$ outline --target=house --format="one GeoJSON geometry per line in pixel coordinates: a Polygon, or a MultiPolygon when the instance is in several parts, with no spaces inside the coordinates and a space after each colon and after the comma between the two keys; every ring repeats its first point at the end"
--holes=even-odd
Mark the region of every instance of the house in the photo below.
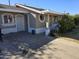
{"type": "Polygon", "coordinates": [[[35,31],[36,34],[46,32],[47,34],[48,32],[49,34],[50,28],[52,24],[53,23],[58,20],[61,20],[63,13],[61,13],[53,11],[40,8],[33,7],[25,5],[19,4],[14,5],[16,6],[12,6],[0,4],[0,26],[2,30],[1,32],[4,34],[11,33],[11,32],[15,32],[24,31],[32,33],[30,32],[35,31]]]}

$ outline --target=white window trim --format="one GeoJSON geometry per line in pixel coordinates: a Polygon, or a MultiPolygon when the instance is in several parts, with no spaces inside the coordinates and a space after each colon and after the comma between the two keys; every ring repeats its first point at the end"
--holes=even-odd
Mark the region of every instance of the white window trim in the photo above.
{"type": "Polygon", "coordinates": [[[39,17],[39,21],[42,23],[46,22],[45,21],[45,15],[44,18],[43,22],[40,18],[40,14],[39,17]]]}
{"type": "Polygon", "coordinates": [[[15,24],[14,20],[14,16],[10,13],[5,13],[3,14],[2,15],[2,25],[6,26],[10,26],[15,24]],[[4,21],[4,15],[11,15],[12,17],[12,21],[14,22],[7,24],[5,24],[4,21]]]}

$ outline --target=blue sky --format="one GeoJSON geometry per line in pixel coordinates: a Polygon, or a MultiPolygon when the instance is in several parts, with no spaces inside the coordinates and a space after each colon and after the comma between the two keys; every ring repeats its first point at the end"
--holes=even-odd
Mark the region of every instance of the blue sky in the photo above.
{"type": "MultiPolygon", "coordinates": [[[[63,11],[68,12],[71,14],[78,14],[79,12],[79,0],[11,0],[11,3],[12,5],[16,3],[26,4],[29,5],[42,8],[49,9],[60,12],[65,12],[63,11]]],[[[8,0],[0,0],[0,4],[8,4],[8,0]]]]}

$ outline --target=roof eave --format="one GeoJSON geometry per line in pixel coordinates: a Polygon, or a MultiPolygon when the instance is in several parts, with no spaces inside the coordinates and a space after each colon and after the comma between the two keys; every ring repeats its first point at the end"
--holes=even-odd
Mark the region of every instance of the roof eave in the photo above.
{"type": "Polygon", "coordinates": [[[62,13],[58,13],[48,12],[44,12],[47,14],[51,14],[60,15],[65,15],[62,13]]]}
{"type": "Polygon", "coordinates": [[[34,12],[42,14],[42,12],[31,8],[27,7],[24,6],[20,4],[16,4],[16,6],[18,6],[22,8],[29,9],[27,10],[32,10],[34,12]]]}
{"type": "Polygon", "coordinates": [[[26,11],[16,10],[12,9],[8,9],[0,8],[0,11],[12,12],[23,13],[28,13],[26,11]]]}
{"type": "Polygon", "coordinates": [[[54,12],[52,12],[48,10],[44,10],[43,12],[42,10],[42,13],[47,14],[51,14],[60,15],[64,15],[64,13],[54,12]]]}
{"type": "Polygon", "coordinates": [[[64,15],[62,13],[52,12],[48,10],[39,11],[39,10],[34,9],[24,6],[20,4],[16,4],[16,6],[20,6],[19,7],[27,9],[40,14],[44,14],[48,13],[60,15],[64,15]]]}

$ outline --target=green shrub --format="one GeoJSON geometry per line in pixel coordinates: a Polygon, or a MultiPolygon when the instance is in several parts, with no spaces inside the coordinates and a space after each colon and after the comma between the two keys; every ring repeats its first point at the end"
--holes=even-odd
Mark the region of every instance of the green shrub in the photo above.
{"type": "Polygon", "coordinates": [[[71,31],[75,26],[74,21],[72,16],[67,15],[63,15],[62,19],[59,21],[60,25],[61,25],[60,30],[60,32],[63,32],[61,33],[71,31]]]}
{"type": "Polygon", "coordinates": [[[79,25],[79,15],[75,15],[74,17],[75,25],[79,25]]]}

